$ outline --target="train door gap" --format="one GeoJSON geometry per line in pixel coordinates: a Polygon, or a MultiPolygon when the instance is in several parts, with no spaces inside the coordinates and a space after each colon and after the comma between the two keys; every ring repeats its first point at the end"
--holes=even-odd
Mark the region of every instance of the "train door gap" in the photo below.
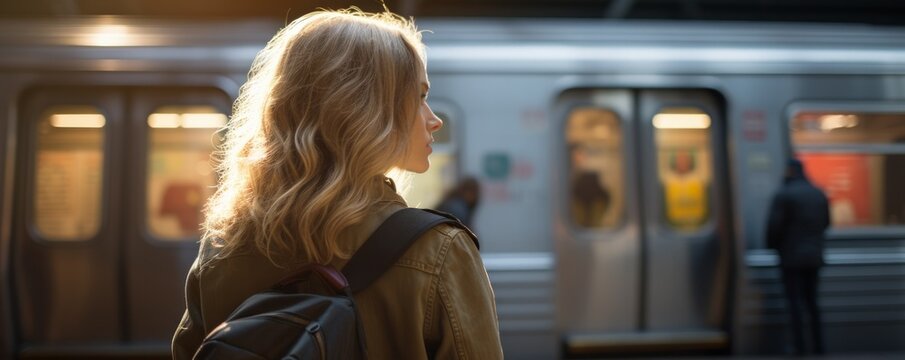
{"type": "MultiPolygon", "coordinates": [[[[639,265],[638,269],[639,295],[642,305],[638,307],[637,328],[639,332],[643,332],[647,330],[647,314],[646,307],[648,294],[647,289],[647,251],[648,243],[643,240],[647,238],[645,222],[645,201],[643,201],[645,195],[643,190],[638,191],[639,200],[637,204],[639,231],[639,265]]],[[[632,162],[635,166],[631,167],[640,184],[645,177],[644,168],[643,166],[646,152],[645,136],[641,124],[643,119],[639,117],[641,113],[640,91],[636,89],[631,91],[632,97],[632,111],[633,117],[630,122],[633,126],[631,128],[635,140],[633,143],[635,146],[633,150],[634,158],[632,162]]]]}
{"type": "MultiPolygon", "coordinates": [[[[123,188],[117,207],[123,209],[126,214],[134,214],[129,207],[131,201],[130,195],[135,191],[134,186],[135,182],[133,169],[129,169],[129,164],[136,164],[136,149],[130,148],[141,141],[135,141],[135,135],[136,119],[132,119],[132,110],[135,96],[132,88],[118,88],[119,93],[125,94],[123,107],[124,123],[121,135],[116,137],[119,152],[125,158],[120,167],[121,171],[117,175],[122,184],[123,188]]],[[[129,311],[129,305],[133,300],[130,295],[128,279],[129,275],[128,254],[130,245],[128,241],[122,241],[119,250],[117,268],[120,296],[122,300],[118,304],[118,309],[121,321],[121,330],[120,342],[125,343],[132,341],[132,321],[129,311]]],[[[118,236],[121,240],[129,239],[133,216],[128,216],[122,221],[127,226],[121,226],[118,236]]]]}

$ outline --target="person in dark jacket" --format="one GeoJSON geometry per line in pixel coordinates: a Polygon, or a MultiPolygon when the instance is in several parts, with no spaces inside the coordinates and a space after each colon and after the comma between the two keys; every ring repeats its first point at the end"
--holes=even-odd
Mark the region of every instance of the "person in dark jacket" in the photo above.
{"type": "Polygon", "coordinates": [[[468,227],[472,227],[472,221],[474,212],[480,200],[480,185],[476,178],[470,177],[466,177],[444,196],[437,208],[437,210],[449,213],[457,218],[468,227]]]}
{"type": "Polygon", "coordinates": [[[826,230],[830,224],[829,206],[827,197],[805,177],[802,162],[792,158],[788,163],[783,184],[773,198],[769,218],[767,243],[769,247],[777,250],[780,260],[783,284],[791,318],[794,343],[796,354],[803,355],[809,352],[805,344],[805,332],[802,315],[806,316],[810,326],[814,352],[821,355],[824,351],[821,329],[821,321],[817,300],[819,269],[824,264],[823,253],[826,230]]]}

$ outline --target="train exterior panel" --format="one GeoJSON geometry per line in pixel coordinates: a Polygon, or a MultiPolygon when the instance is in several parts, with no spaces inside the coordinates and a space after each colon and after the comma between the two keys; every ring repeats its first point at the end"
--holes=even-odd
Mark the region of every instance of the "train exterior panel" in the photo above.
{"type": "MultiPolygon", "coordinates": [[[[442,191],[464,176],[476,176],[482,184],[482,200],[474,224],[496,296],[505,353],[512,359],[545,359],[576,355],[695,352],[703,353],[767,354],[785,351],[786,314],[774,253],[765,249],[764,229],[770,198],[780,182],[785,159],[794,152],[805,162],[812,180],[831,194],[833,220],[820,295],[829,352],[902,351],[905,317],[905,201],[897,187],[905,177],[905,29],[830,25],[431,19],[419,22],[427,45],[432,107],[447,123],[437,139],[431,172],[414,177],[414,190],[406,197],[412,205],[433,206],[442,191]]],[[[0,107],[4,111],[0,151],[0,270],[4,279],[0,301],[1,351],[5,355],[39,358],[61,355],[166,355],[169,338],[181,312],[183,278],[196,253],[198,210],[216,180],[208,158],[254,56],[279,26],[260,22],[200,23],[113,18],[49,20],[4,20],[0,25],[0,107]]]]}

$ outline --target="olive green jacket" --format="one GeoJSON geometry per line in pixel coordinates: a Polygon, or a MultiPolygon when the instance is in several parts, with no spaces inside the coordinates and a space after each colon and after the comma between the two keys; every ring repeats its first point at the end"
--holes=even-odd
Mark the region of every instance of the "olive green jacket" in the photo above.
{"type": "MultiPolygon", "coordinates": [[[[368,352],[371,359],[498,359],[503,358],[493,291],[478,251],[468,234],[461,229],[443,223],[420,237],[393,266],[369,287],[354,296],[366,336],[368,352]]],[[[186,311],[175,333],[172,345],[173,359],[190,359],[206,334],[218,325],[244,300],[255,293],[265,290],[292,273],[292,269],[277,268],[258,252],[237,254],[211,262],[214,251],[204,245],[188,275],[186,286],[186,311]]],[[[349,245],[357,249],[386,218],[407,205],[391,186],[382,186],[386,189],[382,200],[365,220],[348,230],[349,245]]],[[[344,264],[345,260],[338,260],[331,264],[339,270],[344,264]]]]}

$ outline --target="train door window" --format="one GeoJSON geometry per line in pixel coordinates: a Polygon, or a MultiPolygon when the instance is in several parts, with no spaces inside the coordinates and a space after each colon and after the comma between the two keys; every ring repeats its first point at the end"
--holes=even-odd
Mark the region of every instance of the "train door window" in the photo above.
{"type": "Polygon", "coordinates": [[[653,118],[655,133],[654,137],[656,148],[658,181],[662,191],[663,211],[666,224],[673,229],[679,231],[696,231],[706,224],[711,216],[709,190],[712,183],[710,133],[711,117],[698,108],[663,108],[653,118]]]}
{"type": "Polygon", "coordinates": [[[103,160],[104,156],[103,148],[106,118],[97,108],[89,106],[57,106],[47,110],[37,124],[37,152],[35,160],[34,226],[40,238],[49,240],[72,241],[82,241],[90,239],[98,233],[101,220],[101,211],[103,160]]]}
{"type": "Polygon", "coordinates": [[[435,113],[443,122],[442,128],[433,134],[434,142],[432,146],[433,152],[430,156],[430,168],[424,173],[413,176],[411,182],[411,191],[406,192],[405,197],[410,206],[432,208],[439,204],[443,196],[454,184],[457,178],[457,166],[456,145],[453,133],[457,124],[448,111],[441,111],[445,108],[442,104],[431,104],[432,108],[436,108],[435,113]]]}
{"type": "Polygon", "coordinates": [[[835,111],[801,111],[794,114],[791,123],[791,138],[798,158],[803,162],[807,176],[816,185],[824,190],[830,201],[832,226],[838,228],[905,225],[905,192],[899,191],[901,184],[905,183],[905,112],[835,111]]]}
{"type": "Polygon", "coordinates": [[[566,133],[566,140],[568,148],[570,180],[569,191],[569,214],[574,225],[587,228],[612,229],[620,225],[623,220],[624,204],[623,170],[622,136],[620,120],[614,111],[594,107],[579,107],[572,110],[568,117],[566,133]]]}
{"type": "Polygon", "coordinates": [[[202,221],[202,208],[207,198],[213,193],[217,180],[211,154],[220,141],[216,131],[226,125],[227,116],[210,106],[164,106],[156,109],[147,119],[149,146],[147,168],[147,226],[152,236],[164,240],[196,240],[200,233],[199,225],[202,221]]]}

